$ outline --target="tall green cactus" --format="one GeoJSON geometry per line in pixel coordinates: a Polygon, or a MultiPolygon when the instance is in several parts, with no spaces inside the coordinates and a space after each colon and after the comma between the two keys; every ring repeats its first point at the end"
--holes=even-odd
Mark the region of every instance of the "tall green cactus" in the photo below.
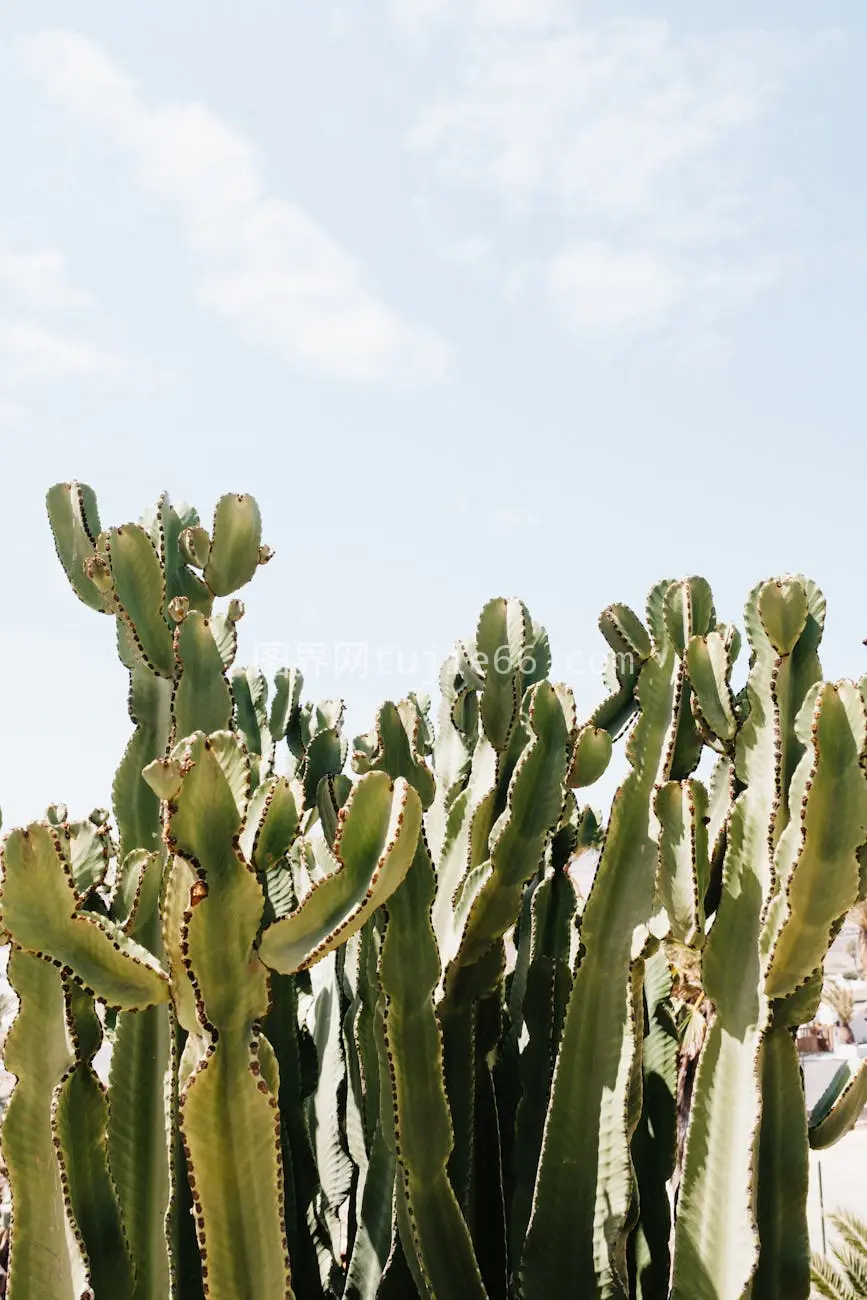
{"type": "Polygon", "coordinates": [[[818,656],[825,602],[806,578],[765,581],[751,593],[744,620],[752,658],[745,690],[731,686],[740,639],[733,625],[719,624],[705,580],[664,581],[650,591],[646,627],[625,604],[610,605],[599,621],[611,654],[607,698],[583,721],[568,686],[551,682],[548,637],[518,599],[495,598],[443,666],[438,725],[421,695],[383,705],[372,732],[355,740],[349,777],[342,702],[303,703],[300,673],[235,666],[240,589],[269,557],[255,501],[241,494],[221,498],[209,533],[193,510],[162,498],[140,523],[102,531],[92,490],[65,483],[47,497],[57,550],[74,591],[89,608],[113,616],[134,729],[113,783],[114,827],[103,810],[75,823],[61,806],[4,841],[0,918],[20,1007],[5,1048],[16,1082],[0,1136],[13,1195],[9,1300],[214,1300],[507,1298],[581,1294],[641,1300],[808,1296],[807,1153],[846,1134],[867,1099],[867,1070],[842,1070],[807,1116],[794,1032],[816,1012],[824,957],[850,905],[867,895],[867,682],[822,683],[818,656]],[[700,1003],[708,1026],[694,1082],[683,1169],[677,1168],[678,1023],[700,1003]],[[605,824],[575,796],[600,778],[625,730],[628,768],[605,824]],[[581,898],[574,869],[590,853],[599,857],[589,897],[581,898]],[[107,1090],[93,1064],[103,1040],[112,1052],[107,1090]],[[716,760],[708,786],[699,764],[706,749],[716,760]]]}

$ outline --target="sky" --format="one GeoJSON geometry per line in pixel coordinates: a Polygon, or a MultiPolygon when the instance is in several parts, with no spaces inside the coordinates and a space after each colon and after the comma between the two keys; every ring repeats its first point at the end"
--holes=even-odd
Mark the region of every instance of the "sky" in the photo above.
{"type": "Polygon", "coordinates": [[[867,670],[864,550],[867,202],[862,124],[867,110],[867,10],[856,0],[628,4],[585,0],[152,1],[148,6],[32,1],[0,9],[0,564],[0,805],[6,830],[63,798],[78,816],[104,804],[130,727],[111,625],[73,598],[54,554],[43,503],[50,484],[77,477],[97,490],[104,525],[133,520],[163,490],[197,505],[207,523],[222,492],[252,491],[276,556],[246,590],[240,660],[301,665],[311,697],[345,695],[350,733],[368,729],[380,700],[435,687],[435,668],[491,595],[520,595],[552,635],[555,675],[574,686],[583,718],[603,694],[598,612],[617,599],[640,609],[654,580],[700,572],[712,582],[719,618],[740,622],[749,587],[769,575],[802,570],[817,580],[830,601],[824,665],[832,678],[867,670]]]}

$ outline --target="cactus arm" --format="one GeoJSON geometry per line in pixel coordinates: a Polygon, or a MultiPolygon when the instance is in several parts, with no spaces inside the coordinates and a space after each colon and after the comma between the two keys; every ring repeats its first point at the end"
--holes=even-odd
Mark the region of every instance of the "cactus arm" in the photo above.
{"type": "Polygon", "coordinates": [[[720,752],[726,752],[733,746],[737,731],[738,721],[730,679],[738,644],[733,632],[727,636],[717,628],[704,636],[694,636],[687,647],[687,665],[693,692],[693,707],[706,735],[720,752]]]}
{"type": "Polygon", "coordinates": [[[55,1090],[52,1109],[52,1129],[71,1211],[96,1295],[134,1296],[132,1267],[122,1228],[116,1194],[108,1168],[107,1133],[109,1103],[106,1091],[92,1068],[92,1060],[102,1041],[102,1030],[91,999],[68,980],[64,989],[68,1032],[77,1057],[55,1090]]]}
{"type": "Polygon", "coordinates": [[[205,1055],[184,1084],[180,1106],[181,1123],[194,1189],[194,1211],[209,1295],[214,1300],[235,1300],[239,1298],[281,1300],[293,1294],[289,1286],[289,1263],[282,1220],[281,1176],[278,1155],[279,1128],[276,1113],[276,1102],[263,1078],[254,1074],[256,1038],[243,1042],[233,1035],[216,1050],[205,1055]]]}
{"type": "MultiPolygon", "coordinates": [[[[263,1020],[263,1031],[273,1046],[279,1072],[279,1101],[286,1203],[285,1220],[289,1252],[294,1282],[300,1295],[314,1300],[323,1294],[315,1235],[321,1235],[319,1224],[311,1225],[311,1219],[319,1209],[315,1205],[319,1182],[306,1112],[307,1096],[311,1084],[305,1084],[304,1053],[315,1051],[308,1028],[299,1021],[299,977],[274,974],[271,978],[271,1003],[267,1017],[263,1020]]],[[[301,981],[309,980],[309,976],[300,976],[301,981]]]]}
{"type": "Polygon", "coordinates": [[[261,519],[258,507],[253,498],[245,494],[227,494],[220,498],[215,510],[209,554],[204,567],[204,579],[214,596],[230,595],[251,580],[261,560],[261,519]]]}
{"type": "Polygon", "coordinates": [[[281,668],[274,674],[274,688],[269,716],[269,731],[275,742],[286,737],[287,731],[296,723],[300,707],[300,697],[303,686],[303,676],[297,669],[281,668]]]}
{"type": "Polygon", "coordinates": [[[62,974],[50,963],[13,947],[9,959],[8,978],[21,1003],[5,1043],[5,1065],[17,1078],[4,1116],[0,1139],[11,1190],[14,1220],[9,1265],[8,1300],[84,1300],[89,1283],[83,1252],[69,1222],[50,1120],[53,1092],[74,1060],[67,1037],[62,974]]]}
{"type": "Polygon", "coordinates": [[[231,692],[225,678],[223,660],[212,631],[211,620],[196,611],[191,611],[181,622],[175,632],[175,652],[178,664],[178,676],[172,703],[174,736],[178,740],[197,731],[209,733],[226,729],[231,723],[233,703],[231,692]]]}
{"type": "Polygon", "coordinates": [[[567,784],[572,788],[582,788],[593,784],[602,776],[609,765],[613,750],[613,744],[609,731],[589,724],[579,730],[575,740],[567,784]]]}
{"type": "MultiPolygon", "coordinates": [[[[373,1049],[375,1055],[369,1062],[368,1072],[377,1076],[375,1097],[377,1114],[372,1117],[373,1128],[364,1168],[360,1170],[356,1233],[347,1269],[346,1300],[371,1300],[380,1295],[380,1283],[395,1243],[399,1245],[395,1212],[395,1182],[396,1164],[392,1126],[390,1078],[384,1073],[384,1087],[379,1087],[379,1071],[385,1068],[384,1050],[380,1066],[378,1044],[374,1040],[373,1049]],[[379,1115],[380,1105],[387,1107],[386,1115],[379,1115]]],[[[376,1015],[381,1025],[382,1011],[377,1010],[376,1015]]]]}
{"type": "Polygon", "coordinates": [[[719,908],[704,951],[702,969],[704,989],[717,1010],[699,1060],[686,1148],[675,1238],[673,1300],[736,1300],[749,1284],[758,1260],[758,1241],[751,1198],[755,1137],[760,1115],[758,1056],[770,1012],[762,983],[759,945],[762,913],[773,889],[772,854],[788,818],[787,798],[792,772],[804,749],[795,734],[795,720],[806,695],[820,675],[817,647],[821,635],[822,599],[810,585],[788,580],[764,583],[751,592],[744,617],[754,657],[747,685],[749,712],[736,740],[735,774],[742,787],[730,815],[719,908]]]}
{"type": "Polygon", "coordinates": [[[486,736],[498,752],[506,748],[519,711],[523,686],[522,659],[532,631],[527,611],[521,602],[513,598],[497,598],[489,602],[482,611],[477,629],[475,651],[480,661],[484,683],[480,699],[480,716],[486,736]]]}
{"type": "Polygon", "coordinates": [[[132,1294],[139,1300],[156,1300],[169,1294],[169,1270],[164,1221],[169,1200],[169,1172],[166,1148],[155,1136],[165,1132],[163,1089],[169,1055],[170,1020],[164,1008],[158,1007],[120,1016],[115,1033],[109,1079],[111,1104],[109,1131],[109,1158],[112,1177],[116,1184],[122,1208],[124,1226],[135,1266],[136,1284],[132,1294]]]}
{"type": "Polygon", "coordinates": [[[241,837],[241,845],[247,859],[252,862],[258,872],[267,873],[276,866],[298,834],[303,806],[303,794],[298,782],[290,782],[286,777],[272,777],[256,788],[252,796],[244,830],[241,837]]]}
{"type": "Polygon", "coordinates": [[[615,740],[624,730],[637,710],[635,693],[641,666],[651,655],[651,643],[646,629],[632,610],[624,604],[614,604],[603,611],[599,621],[599,628],[611,648],[606,678],[611,692],[593,714],[591,721],[596,728],[605,729],[615,740]]]}
{"type": "Polygon", "coordinates": [[[265,929],[260,946],[260,959],[272,969],[288,974],[311,965],[349,937],[399,885],[409,871],[421,824],[421,805],[417,793],[400,777],[393,785],[384,772],[370,772],[358,783],[342,813],[341,829],[334,843],[336,869],[318,882],[294,911],[265,929]]]}
{"type": "Polygon", "coordinates": [[[605,1296],[618,1294],[625,1288],[625,1233],[633,1191],[627,1104],[643,1027],[634,1023],[633,966],[653,911],[658,853],[652,799],[656,786],[671,777],[685,699],[684,668],[668,629],[678,613],[693,633],[705,630],[692,614],[694,580],[653,590],[648,608],[656,623],[654,652],[642,664],[638,688],[640,717],[626,750],[633,768],[616,795],[596,877],[582,916],[582,940],[586,951],[577,972],[570,999],[554,1078],[531,1217],[520,1268],[522,1295],[531,1300],[555,1293],[575,1294],[583,1285],[605,1296]],[[672,618],[662,618],[662,605],[672,608],[672,618]],[[587,1114],[598,1117],[598,1123],[583,1122],[587,1114]]]}
{"type": "Polygon", "coordinates": [[[163,613],[165,602],[165,575],[155,548],[148,534],[138,525],[128,524],[111,530],[106,541],[106,550],[119,615],[146,665],[159,676],[171,678],[174,672],[174,660],[171,631],[163,613]]]}
{"type": "Polygon", "coordinates": [[[857,1071],[853,1072],[849,1063],[843,1062],[825,1092],[811,1111],[809,1118],[809,1144],[812,1149],[821,1150],[833,1145],[852,1129],[861,1115],[867,1102],[867,1062],[861,1064],[857,1071]]]}
{"type": "Polygon", "coordinates": [[[544,682],[531,688],[528,717],[533,739],[524,748],[511,776],[506,808],[489,833],[490,867],[478,871],[478,888],[474,890],[468,876],[461,903],[465,919],[454,966],[474,964],[515,923],[525,883],[539,867],[547,839],[559,819],[565,796],[567,731],[563,711],[553,686],[544,682]]]}
{"type": "Polygon", "coordinates": [[[465,788],[470,774],[473,754],[478,738],[478,695],[458,671],[457,656],[453,654],[441,666],[439,679],[442,696],[439,713],[439,723],[433,748],[436,789],[434,800],[426,815],[426,832],[433,860],[441,864],[443,847],[452,808],[465,788]]]}
{"type": "Polygon", "coordinates": [[[676,941],[689,945],[704,937],[704,900],[709,881],[708,808],[707,792],[700,781],[688,779],[682,782],[670,782],[661,787],[656,796],[655,809],[660,825],[657,894],[668,915],[670,936],[676,941]]]}
{"type": "Polygon", "coordinates": [[[810,1283],[810,1247],[806,1212],[809,1177],[807,1131],[801,1070],[794,1038],[786,1026],[772,1028],[762,1041],[759,1064],[762,1100],[762,1115],[757,1157],[756,1214],[760,1245],[759,1261],[753,1284],[753,1295],[769,1300],[786,1300],[790,1297],[808,1295],[810,1283]]]}
{"type": "Polygon", "coordinates": [[[171,723],[171,682],[155,675],[143,663],[135,663],[130,670],[129,710],[135,729],[128,743],[115,776],[112,789],[112,801],[120,835],[120,854],[122,859],[132,850],[142,848],[151,851],[160,846],[160,822],[159,799],[142,778],[143,768],[163,755],[169,738],[171,723]]]}
{"type": "Polygon", "coordinates": [[[532,892],[529,916],[522,917],[522,923],[530,932],[521,938],[528,950],[525,988],[521,1002],[521,1017],[527,1033],[527,1042],[519,1059],[520,1095],[515,1116],[513,1163],[514,1187],[510,1219],[511,1256],[519,1259],[530,1216],[534,1181],[539,1158],[555,1060],[572,978],[570,955],[572,933],[577,901],[573,883],[564,869],[550,869],[532,892]]]}
{"type": "Polygon", "coordinates": [[[380,1280],[387,1261],[393,1238],[393,1208],[395,1177],[395,1158],[385,1139],[381,1126],[377,1124],[371,1147],[368,1166],[362,1192],[357,1232],[347,1269],[345,1300],[375,1300],[379,1293],[380,1280]]]}
{"type": "Polygon", "coordinates": [[[403,1215],[402,1239],[406,1256],[414,1260],[426,1291],[435,1296],[459,1296],[471,1300],[485,1295],[470,1236],[446,1172],[453,1141],[451,1120],[443,1082],[442,1039],[433,1004],[433,993],[440,976],[439,956],[429,917],[434,893],[434,874],[423,838],[405,880],[389,899],[387,925],[380,959],[380,980],[386,997],[385,1020],[386,1050],[394,1109],[394,1138],[398,1169],[398,1209],[403,1215]]]}
{"type": "Polygon", "coordinates": [[[101,530],[96,498],[91,488],[78,482],[56,484],[47,494],[47,510],[57,553],[72,588],[82,602],[100,613],[114,613],[110,597],[100,590],[87,574],[85,566],[95,553],[95,544],[101,530]]]}
{"type": "Polygon", "coordinates": [[[250,763],[254,788],[269,775],[273,768],[275,745],[269,730],[267,703],[267,682],[262,671],[255,667],[236,668],[232,675],[231,692],[235,702],[236,726],[244,737],[248,752],[256,759],[250,763]]]}
{"type": "MultiPolygon", "coordinates": [[[[203,892],[192,891],[183,919],[181,954],[195,992],[197,1025],[188,1038],[180,1073],[179,1113],[194,1200],[194,1212],[208,1294],[214,1300],[281,1300],[291,1294],[284,1216],[278,1101],[265,1077],[269,1071],[261,1065],[258,1023],[268,1008],[268,978],[254,951],[265,896],[251,866],[239,855],[237,844],[248,800],[243,751],[235,736],[222,732],[206,738],[200,732],[175,747],[167,770],[177,770],[177,788],[169,806],[168,847],[192,866],[203,892]]],[[[261,1054],[273,1066],[273,1054],[267,1046],[261,1054]]]]}
{"type": "Polygon", "coordinates": [[[798,716],[797,733],[805,751],[792,779],[790,820],[780,840],[775,866],[779,886],[765,925],[772,948],[765,983],[767,996],[780,998],[795,991],[823,961],[832,938],[832,928],[857,900],[860,874],[857,853],[867,834],[867,781],[861,764],[867,748],[867,719],[861,694],[852,683],[842,682],[836,685],[828,684],[808,695],[798,716]]]}
{"type": "Polygon", "coordinates": [[[82,822],[64,822],[56,825],[57,843],[69,865],[79,905],[85,903],[94,896],[95,887],[103,883],[113,848],[105,821],[96,822],[92,819],[97,813],[100,819],[108,815],[102,810],[95,810],[90,819],[82,822]]]}
{"type": "Polygon", "coordinates": [[[3,925],[17,945],[69,967],[76,978],[108,1004],[123,1009],[136,1009],[168,1001],[168,988],[164,974],[154,957],[111,922],[95,914],[78,912],[74,878],[52,828],[36,822],[27,829],[12,831],[3,848],[4,874],[2,896],[3,925]]]}
{"type": "Polygon", "coordinates": [[[371,736],[356,738],[353,756],[353,767],[360,773],[375,770],[387,772],[392,778],[403,777],[417,792],[426,810],[433,802],[436,787],[434,779],[419,748],[419,734],[422,722],[421,714],[413,700],[406,700],[397,706],[390,702],[383,704],[378,713],[375,733],[371,736]]]}
{"type": "Polygon", "coordinates": [[[496,752],[484,736],[480,736],[474,752],[467,787],[456,796],[449,812],[437,870],[436,891],[432,914],[434,929],[444,967],[456,952],[461,932],[456,924],[455,902],[462,887],[470,859],[472,835],[478,819],[483,815],[487,804],[495,797],[498,781],[496,752]]]}
{"type": "Polygon", "coordinates": [[[181,553],[179,544],[181,533],[199,525],[198,513],[190,507],[180,506],[176,508],[164,492],[152,513],[149,531],[159,556],[165,575],[165,593],[164,614],[170,619],[172,602],[179,597],[189,603],[189,608],[199,611],[207,617],[212,613],[213,595],[201,578],[191,570],[181,553]]]}
{"type": "Polygon", "coordinates": [[[374,1300],[392,1243],[395,1229],[393,1211],[395,1163],[393,1147],[388,1145],[380,1114],[383,1092],[390,1102],[390,1081],[385,1077],[386,1087],[381,1089],[378,1029],[381,1023],[377,969],[379,957],[379,931],[374,918],[346,943],[343,973],[346,992],[350,1000],[344,1020],[344,1037],[349,1095],[347,1109],[347,1139],[350,1155],[358,1171],[355,1199],[356,1231],[347,1268],[346,1296],[374,1300]]]}
{"type": "Polygon", "coordinates": [[[632,1140],[632,1155],[635,1168],[640,1217],[629,1243],[631,1292],[639,1300],[656,1300],[669,1294],[671,1215],[667,1185],[675,1169],[676,1142],[677,1036],[671,1009],[671,974],[664,951],[659,949],[645,961],[644,998],[645,1031],[642,1058],[642,1111],[632,1140]]]}
{"type": "Polygon", "coordinates": [[[314,1150],[318,1177],[314,1200],[318,1231],[316,1244],[322,1285],[326,1292],[333,1291],[339,1284],[341,1270],[339,1263],[345,1244],[343,1211],[351,1191],[353,1171],[346,1143],[346,1112],[343,1099],[347,1082],[342,1036],[343,1007],[338,969],[342,956],[342,949],[337,949],[316,965],[311,974],[311,984],[314,992],[311,1031],[318,1059],[318,1083],[305,1102],[309,1129],[314,1150]]]}

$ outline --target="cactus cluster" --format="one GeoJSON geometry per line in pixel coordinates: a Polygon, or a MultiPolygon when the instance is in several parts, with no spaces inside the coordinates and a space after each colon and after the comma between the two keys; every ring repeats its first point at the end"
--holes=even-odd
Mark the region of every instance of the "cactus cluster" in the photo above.
{"type": "Polygon", "coordinates": [[[854,1123],[867,1098],[867,1072],[841,1073],[808,1116],[794,1035],[819,1004],[824,957],[850,907],[867,893],[867,681],[824,683],[818,657],[825,603],[811,581],[791,576],[758,584],[746,603],[749,667],[742,690],[732,684],[741,635],[719,621],[705,580],[661,581],[649,594],[645,622],[623,604],[604,610],[599,626],[610,649],[609,693],[589,719],[579,720],[570,687],[551,681],[548,636],[518,599],[493,599],[441,669],[438,722],[421,695],[382,705],[371,733],[346,743],[341,702],[303,703],[300,673],[235,667],[241,590],[270,555],[250,496],[222,497],[209,532],[193,510],[163,499],[138,523],[102,531],[92,490],[74,482],[51,489],[47,508],[60,560],[79,599],[114,619],[134,729],[113,783],[112,807],[75,822],[61,805],[3,842],[0,922],[19,1008],[4,1050],[16,1081],[0,1135],[12,1196],[9,1300],[278,1300],[589,1296],[724,1300],[807,1297],[811,1281],[806,1206],[808,1149],[837,1141],[854,1123]],[[582,801],[625,736],[626,773],[605,820],[582,801]],[[686,1141],[678,1142],[678,1096],[690,1098],[686,1141]],[[93,1064],[104,1042],[111,1048],[108,1087],[93,1064]],[[575,867],[598,860],[586,900],[575,867]]]}

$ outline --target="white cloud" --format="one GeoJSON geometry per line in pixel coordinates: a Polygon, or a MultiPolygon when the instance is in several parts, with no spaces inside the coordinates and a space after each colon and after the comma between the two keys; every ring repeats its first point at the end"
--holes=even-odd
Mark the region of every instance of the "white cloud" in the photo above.
{"type": "Polygon", "coordinates": [[[130,360],[113,344],[102,343],[100,313],[92,298],[72,281],[62,251],[55,247],[27,248],[0,242],[0,424],[25,421],[30,412],[21,397],[47,383],[84,379],[110,388],[145,378],[145,369],[130,360]]]}
{"type": "Polygon", "coordinates": [[[71,283],[63,254],[57,247],[48,247],[31,250],[22,250],[0,243],[0,291],[7,300],[11,297],[24,307],[52,311],[87,308],[92,305],[90,296],[71,283]]]}
{"type": "Polygon", "coordinates": [[[503,507],[486,514],[485,519],[489,532],[493,535],[499,537],[511,536],[535,526],[538,522],[538,516],[532,512],[520,507],[503,507]]]}
{"type": "Polygon", "coordinates": [[[139,185],[177,212],[200,267],[199,297],[203,305],[232,323],[247,341],[335,378],[368,381],[440,380],[448,370],[451,358],[449,345],[435,333],[409,321],[382,299],[362,265],[299,206],[267,193],[258,156],[249,139],[199,103],[153,105],[101,47],[78,35],[57,30],[32,37],[19,46],[22,60],[33,78],[63,109],[107,135],[131,160],[139,185]]]}
{"type": "Polygon", "coordinates": [[[564,249],[551,258],[546,269],[545,293],[558,314],[579,337],[592,339],[645,332],[657,325],[675,309],[685,292],[684,278],[660,255],[647,250],[620,250],[599,242],[588,241],[564,249]]]}
{"type": "Polygon", "coordinates": [[[390,17],[400,33],[415,41],[426,41],[445,30],[451,22],[459,21],[479,30],[496,28],[516,30],[541,30],[568,20],[568,8],[564,0],[389,0],[390,17]]]}
{"type": "Polygon", "coordinates": [[[711,329],[784,278],[793,260],[776,254],[795,201],[784,179],[764,164],[762,131],[797,69],[827,38],[822,32],[812,39],[755,29],[686,37],[666,22],[635,18],[585,19],[575,4],[503,0],[389,0],[393,22],[414,44],[437,37],[449,45],[446,77],[416,112],[405,142],[424,173],[429,205],[481,201],[500,233],[489,260],[500,264],[503,293],[524,299],[533,286],[583,346],[604,346],[703,325],[711,329]],[[533,242],[532,257],[514,253],[522,235],[533,242]]]}
{"type": "Polygon", "coordinates": [[[4,321],[0,318],[0,355],[9,384],[16,388],[39,382],[80,378],[95,380],[114,386],[129,381],[135,368],[121,355],[65,332],[22,321],[4,321]]]}
{"type": "Polygon", "coordinates": [[[749,306],[759,296],[779,283],[794,269],[792,260],[781,256],[769,256],[733,266],[660,249],[624,248],[598,241],[586,241],[567,246],[550,258],[544,270],[544,294],[552,311],[579,343],[603,355],[638,338],[673,331],[680,345],[688,344],[690,357],[714,340],[724,320],[749,306]]]}
{"type": "Polygon", "coordinates": [[[689,208],[717,195],[714,173],[722,152],[733,138],[756,123],[771,102],[792,59],[784,43],[760,32],[678,40],[665,22],[626,20],[594,27],[577,23],[539,32],[510,26],[466,33],[461,50],[456,90],[433,100],[421,113],[409,136],[410,148],[430,155],[447,180],[494,189],[512,203],[554,202],[564,211],[618,220],[633,218],[656,208],[661,189],[674,180],[684,187],[689,208]]]}

